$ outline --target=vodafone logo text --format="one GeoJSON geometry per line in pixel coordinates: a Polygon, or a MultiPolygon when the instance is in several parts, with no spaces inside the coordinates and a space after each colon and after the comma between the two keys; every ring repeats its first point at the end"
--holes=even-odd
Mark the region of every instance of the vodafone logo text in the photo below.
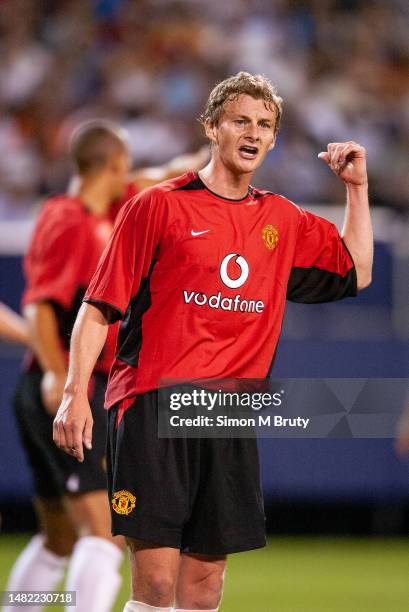
{"type": "MultiPolygon", "coordinates": [[[[208,307],[214,309],[220,309],[225,311],[240,312],[253,312],[259,314],[263,312],[265,306],[263,300],[247,299],[243,299],[239,293],[233,297],[223,296],[221,290],[214,294],[208,295],[204,292],[183,290],[184,303],[202,307],[208,307]]],[[[245,258],[237,253],[230,253],[222,259],[219,271],[222,282],[230,289],[236,289],[244,285],[248,278],[250,271],[249,265],[245,258]]]]}

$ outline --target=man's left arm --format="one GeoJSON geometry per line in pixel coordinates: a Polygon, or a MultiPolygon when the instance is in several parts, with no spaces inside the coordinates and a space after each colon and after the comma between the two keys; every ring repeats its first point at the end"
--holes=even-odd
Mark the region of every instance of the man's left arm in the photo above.
{"type": "Polygon", "coordinates": [[[356,271],[358,289],[363,289],[371,283],[373,258],[373,235],[368,196],[368,183],[366,163],[366,149],[353,141],[328,144],[326,152],[320,153],[318,157],[324,160],[336,175],[346,184],[347,199],[344,224],[342,235],[344,242],[350,253],[354,263],[356,271]]]}
{"type": "Polygon", "coordinates": [[[29,345],[29,338],[27,324],[23,317],[20,316],[4,304],[0,302],[0,339],[5,339],[5,340],[26,345],[29,345]]]}
{"type": "Polygon", "coordinates": [[[188,171],[197,171],[201,169],[207,164],[209,157],[209,148],[206,144],[196,152],[178,156],[162,166],[139,169],[133,172],[130,177],[130,182],[135,184],[139,191],[163,181],[169,180],[182,174],[188,171]]]}

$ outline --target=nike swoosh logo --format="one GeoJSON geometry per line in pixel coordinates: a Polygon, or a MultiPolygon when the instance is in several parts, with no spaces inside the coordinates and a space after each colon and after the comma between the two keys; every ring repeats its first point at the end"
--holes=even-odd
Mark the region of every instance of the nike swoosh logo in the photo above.
{"type": "Polygon", "coordinates": [[[210,231],[211,230],[205,230],[197,232],[193,230],[191,230],[191,235],[194,237],[204,234],[210,231]]]}

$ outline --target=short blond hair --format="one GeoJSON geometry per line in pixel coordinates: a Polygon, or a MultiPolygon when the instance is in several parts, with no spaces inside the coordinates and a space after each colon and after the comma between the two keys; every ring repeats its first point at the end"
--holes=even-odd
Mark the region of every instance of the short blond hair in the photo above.
{"type": "Polygon", "coordinates": [[[214,87],[210,94],[203,113],[200,117],[200,122],[203,124],[217,125],[224,108],[226,101],[230,101],[235,99],[242,94],[246,94],[256,99],[262,99],[266,105],[272,105],[276,108],[275,135],[277,132],[281,121],[283,100],[278,94],[276,88],[266,76],[262,75],[253,75],[247,72],[241,71],[235,75],[223,80],[214,87]]]}

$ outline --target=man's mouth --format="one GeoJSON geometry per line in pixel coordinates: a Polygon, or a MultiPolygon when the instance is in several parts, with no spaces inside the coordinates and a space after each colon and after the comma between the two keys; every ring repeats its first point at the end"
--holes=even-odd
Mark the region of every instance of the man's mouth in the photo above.
{"type": "Polygon", "coordinates": [[[246,159],[255,159],[258,153],[258,149],[259,148],[248,145],[244,145],[239,148],[239,149],[241,156],[242,157],[246,159]]]}

